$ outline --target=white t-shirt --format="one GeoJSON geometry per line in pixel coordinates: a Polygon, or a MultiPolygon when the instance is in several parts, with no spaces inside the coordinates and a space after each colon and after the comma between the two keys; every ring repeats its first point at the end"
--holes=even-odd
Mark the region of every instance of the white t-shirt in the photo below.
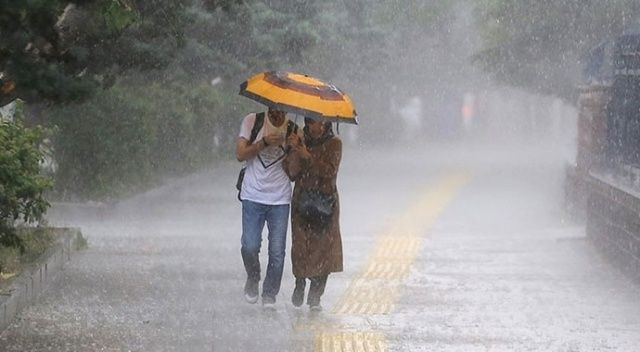
{"type": "MultiPolygon", "coordinates": [[[[257,156],[246,161],[246,168],[240,195],[241,199],[269,205],[277,205],[290,204],[291,200],[292,188],[291,183],[282,166],[282,162],[284,158],[285,154],[284,146],[276,146],[270,145],[260,151],[257,156]]],[[[264,123],[253,143],[258,143],[266,133],[279,132],[286,136],[287,126],[288,123],[286,119],[282,125],[278,127],[272,125],[266,113],[265,112],[264,123]]],[[[256,117],[256,113],[251,113],[243,119],[240,130],[239,137],[249,140],[254,124],[256,117]]]]}

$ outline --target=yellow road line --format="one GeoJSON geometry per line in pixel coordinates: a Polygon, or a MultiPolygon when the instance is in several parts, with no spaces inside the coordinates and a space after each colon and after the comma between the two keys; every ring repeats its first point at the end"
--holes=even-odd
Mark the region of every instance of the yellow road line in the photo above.
{"type": "MultiPolygon", "coordinates": [[[[467,173],[462,172],[446,175],[422,193],[417,202],[404,212],[395,223],[378,238],[362,272],[354,278],[349,286],[332,310],[333,314],[368,315],[390,314],[399,295],[402,283],[408,274],[421,248],[424,235],[431,227],[444,209],[454,198],[459,191],[472,177],[467,173]]],[[[314,347],[316,352],[369,351],[386,351],[386,342],[383,334],[379,332],[339,332],[329,328],[316,334],[314,347]]]]}
{"type": "Polygon", "coordinates": [[[331,332],[327,333],[323,332],[315,336],[315,351],[330,352],[381,352],[386,351],[386,344],[383,333],[377,332],[331,332]]]}
{"type": "Polygon", "coordinates": [[[456,173],[442,178],[420,196],[419,200],[404,213],[397,222],[378,239],[362,273],[355,278],[348,289],[332,311],[337,314],[389,314],[398,294],[398,287],[402,284],[402,280],[408,275],[412,264],[417,256],[422,245],[423,235],[430,228],[441,213],[464,185],[469,181],[470,175],[466,173],[456,173]],[[365,294],[372,291],[377,294],[365,294]]]}

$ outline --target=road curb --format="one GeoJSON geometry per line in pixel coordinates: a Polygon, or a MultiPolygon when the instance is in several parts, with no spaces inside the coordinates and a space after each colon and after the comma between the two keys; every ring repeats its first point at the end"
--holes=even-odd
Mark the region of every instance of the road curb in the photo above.
{"type": "Polygon", "coordinates": [[[26,269],[13,280],[8,286],[0,291],[0,333],[6,329],[17,315],[25,308],[34,303],[41,293],[45,290],[47,286],[63,268],[65,262],[71,260],[71,254],[76,248],[76,239],[82,234],[78,228],[53,228],[54,233],[59,237],[58,243],[43,254],[36,262],[33,266],[26,269]]]}

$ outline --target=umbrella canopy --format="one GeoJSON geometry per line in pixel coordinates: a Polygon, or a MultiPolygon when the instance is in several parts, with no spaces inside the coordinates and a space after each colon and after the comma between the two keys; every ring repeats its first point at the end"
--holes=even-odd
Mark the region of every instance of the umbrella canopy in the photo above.
{"type": "Polygon", "coordinates": [[[334,122],[344,122],[354,124],[358,124],[356,111],[350,98],[336,87],[320,80],[307,75],[280,71],[271,71],[257,74],[241,84],[239,94],[276,109],[313,118],[334,122]]]}

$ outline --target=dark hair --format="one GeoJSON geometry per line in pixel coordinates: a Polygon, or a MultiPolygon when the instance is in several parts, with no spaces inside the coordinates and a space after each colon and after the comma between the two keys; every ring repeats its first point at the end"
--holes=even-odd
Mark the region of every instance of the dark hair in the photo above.
{"type": "MultiPolygon", "coordinates": [[[[324,129],[325,131],[329,131],[333,132],[332,129],[332,123],[330,122],[324,122],[323,125],[324,125],[324,129]]],[[[306,125],[307,121],[319,121],[309,117],[305,117],[304,120],[306,125]]]]}
{"type": "Polygon", "coordinates": [[[303,129],[304,141],[305,145],[311,147],[322,144],[330,139],[334,137],[331,121],[323,123],[324,129],[322,136],[315,138],[311,137],[309,133],[309,126],[305,125],[303,129]]]}

